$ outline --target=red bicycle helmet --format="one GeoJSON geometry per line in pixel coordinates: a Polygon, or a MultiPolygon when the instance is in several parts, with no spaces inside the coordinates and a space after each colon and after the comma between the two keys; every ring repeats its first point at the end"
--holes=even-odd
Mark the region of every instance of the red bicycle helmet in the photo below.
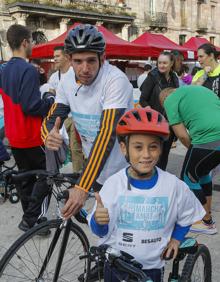
{"type": "Polygon", "coordinates": [[[120,119],[117,125],[116,130],[116,134],[121,137],[126,136],[132,134],[150,134],[158,136],[165,140],[169,137],[169,125],[167,121],[164,117],[163,115],[149,107],[145,107],[147,108],[139,108],[130,110],[123,115],[120,119]]]}

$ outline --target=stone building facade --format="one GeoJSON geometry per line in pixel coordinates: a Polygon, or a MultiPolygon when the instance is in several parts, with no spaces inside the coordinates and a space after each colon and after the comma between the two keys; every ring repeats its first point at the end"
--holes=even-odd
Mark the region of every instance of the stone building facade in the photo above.
{"type": "Polygon", "coordinates": [[[101,24],[126,40],[132,40],[145,31],[156,33],[162,33],[169,38],[177,43],[181,44],[188,40],[191,36],[201,36],[205,37],[213,43],[220,46],[220,21],[217,20],[220,13],[220,0],[49,0],[30,0],[21,2],[13,0],[0,0],[0,59],[7,60],[10,56],[10,52],[6,42],[6,31],[12,23],[17,23],[26,25],[32,30],[33,38],[37,44],[43,42],[53,39],[65,31],[69,26],[75,22],[85,22],[95,24],[101,24]]]}
{"type": "Polygon", "coordinates": [[[136,14],[135,22],[138,27],[138,32],[141,33],[144,31],[157,32],[162,33],[169,38],[179,44],[183,43],[193,36],[203,36],[216,45],[220,45],[220,22],[217,17],[220,13],[220,0],[127,0],[126,3],[136,14]]]}

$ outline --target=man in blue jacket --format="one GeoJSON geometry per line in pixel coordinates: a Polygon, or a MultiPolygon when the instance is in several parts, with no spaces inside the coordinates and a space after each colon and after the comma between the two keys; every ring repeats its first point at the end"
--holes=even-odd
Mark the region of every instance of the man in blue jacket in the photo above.
{"type": "MultiPolygon", "coordinates": [[[[0,93],[3,99],[4,107],[5,133],[11,147],[17,166],[19,170],[23,170],[46,169],[45,154],[41,137],[40,131],[42,119],[48,112],[54,100],[53,95],[47,92],[42,100],[39,89],[39,76],[35,67],[25,61],[31,55],[32,45],[32,39],[31,32],[25,26],[19,25],[11,25],[7,32],[7,40],[13,55],[2,71],[0,78],[0,93]]],[[[36,178],[32,177],[20,186],[19,191],[23,212],[23,217],[18,227],[24,232],[33,226],[43,214],[41,206],[48,192],[48,187],[42,179],[36,182],[36,178]]]]}

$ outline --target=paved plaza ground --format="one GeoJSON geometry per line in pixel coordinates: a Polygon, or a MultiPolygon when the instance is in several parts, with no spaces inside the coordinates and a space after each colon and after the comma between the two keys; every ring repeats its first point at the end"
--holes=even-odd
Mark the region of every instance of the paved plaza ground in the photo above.
{"type": "MultiPolygon", "coordinates": [[[[16,204],[12,204],[8,201],[5,203],[0,205],[0,258],[4,254],[7,249],[22,233],[17,227],[22,215],[20,203],[16,204]]],[[[198,241],[206,244],[209,248],[212,256],[213,270],[213,282],[219,282],[220,280],[220,234],[214,235],[196,235],[198,241]]],[[[176,149],[172,149],[169,160],[168,170],[173,173],[179,176],[180,171],[185,153],[185,149],[182,145],[178,143],[176,149]]],[[[213,215],[215,220],[218,228],[220,230],[220,191],[214,191],[213,204],[213,215]]],[[[90,241],[92,245],[94,241],[94,237],[90,234],[87,227],[83,229],[85,229],[90,241]]],[[[90,199],[87,204],[87,208],[91,208],[94,199],[90,199]]],[[[220,184],[220,177],[215,179],[216,184],[220,184]]],[[[54,217],[53,211],[50,212],[50,217],[54,217]]],[[[68,169],[72,169],[70,165],[68,169]]],[[[68,167],[64,170],[67,171],[68,167]]]]}

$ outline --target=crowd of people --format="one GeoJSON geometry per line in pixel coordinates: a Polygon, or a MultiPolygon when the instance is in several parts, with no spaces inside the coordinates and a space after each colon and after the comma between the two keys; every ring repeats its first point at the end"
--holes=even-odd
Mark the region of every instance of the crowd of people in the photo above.
{"type": "MultiPolygon", "coordinates": [[[[219,77],[220,69],[217,59],[219,54],[211,44],[203,44],[198,51],[198,58],[201,68],[194,74],[189,73],[189,69],[183,62],[184,58],[180,52],[176,51],[169,52],[165,51],[160,54],[155,68],[148,64],[138,81],[141,94],[138,108],[133,108],[133,88],[125,73],[109,63],[105,58],[106,44],[102,34],[92,25],[86,24],[77,26],[69,31],[63,46],[57,46],[54,50],[55,71],[48,80],[38,61],[27,62],[31,54],[32,44],[31,31],[26,27],[17,24],[10,26],[7,32],[7,40],[14,56],[0,69],[0,93],[2,97],[4,109],[4,132],[8,140],[19,171],[37,169],[58,170],[64,160],[69,146],[71,154],[73,172],[81,173],[78,181],[69,191],[69,198],[61,212],[65,220],[77,214],[84,205],[91,188],[95,193],[95,205],[88,217],[89,226],[92,232],[99,237],[99,244],[107,244],[131,254],[138,261],[143,264],[143,269],[154,282],[162,281],[164,270],[164,260],[161,255],[166,251],[166,255],[176,257],[179,245],[189,231],[208,234],[216,234],[217,230],[212,214],[212,184],[211,173],[220,163],[220,81],[219,77]],[[166,171],[169,153],[172,145],[178,139],[188,149],[181,173],[181,180],[166,171]],[[128,232],[132,238],[129,242],[123,239],[128,232]]],[[[45,220],[50,196],[50,189],[44,179],[36,179],[32,177],[17,187],[20,196],[23,216],[18,226],[21,230],[26,231],[45,220]]],[[[106,263],[103,273],[104,281],[114,282],[118,281],[111,268],[106,263]]],[[[98,280],[97,265],[89,271],[89,282],[98,280]]],[[[39,235],[48,235],[47,230],[39,235]]]]}

